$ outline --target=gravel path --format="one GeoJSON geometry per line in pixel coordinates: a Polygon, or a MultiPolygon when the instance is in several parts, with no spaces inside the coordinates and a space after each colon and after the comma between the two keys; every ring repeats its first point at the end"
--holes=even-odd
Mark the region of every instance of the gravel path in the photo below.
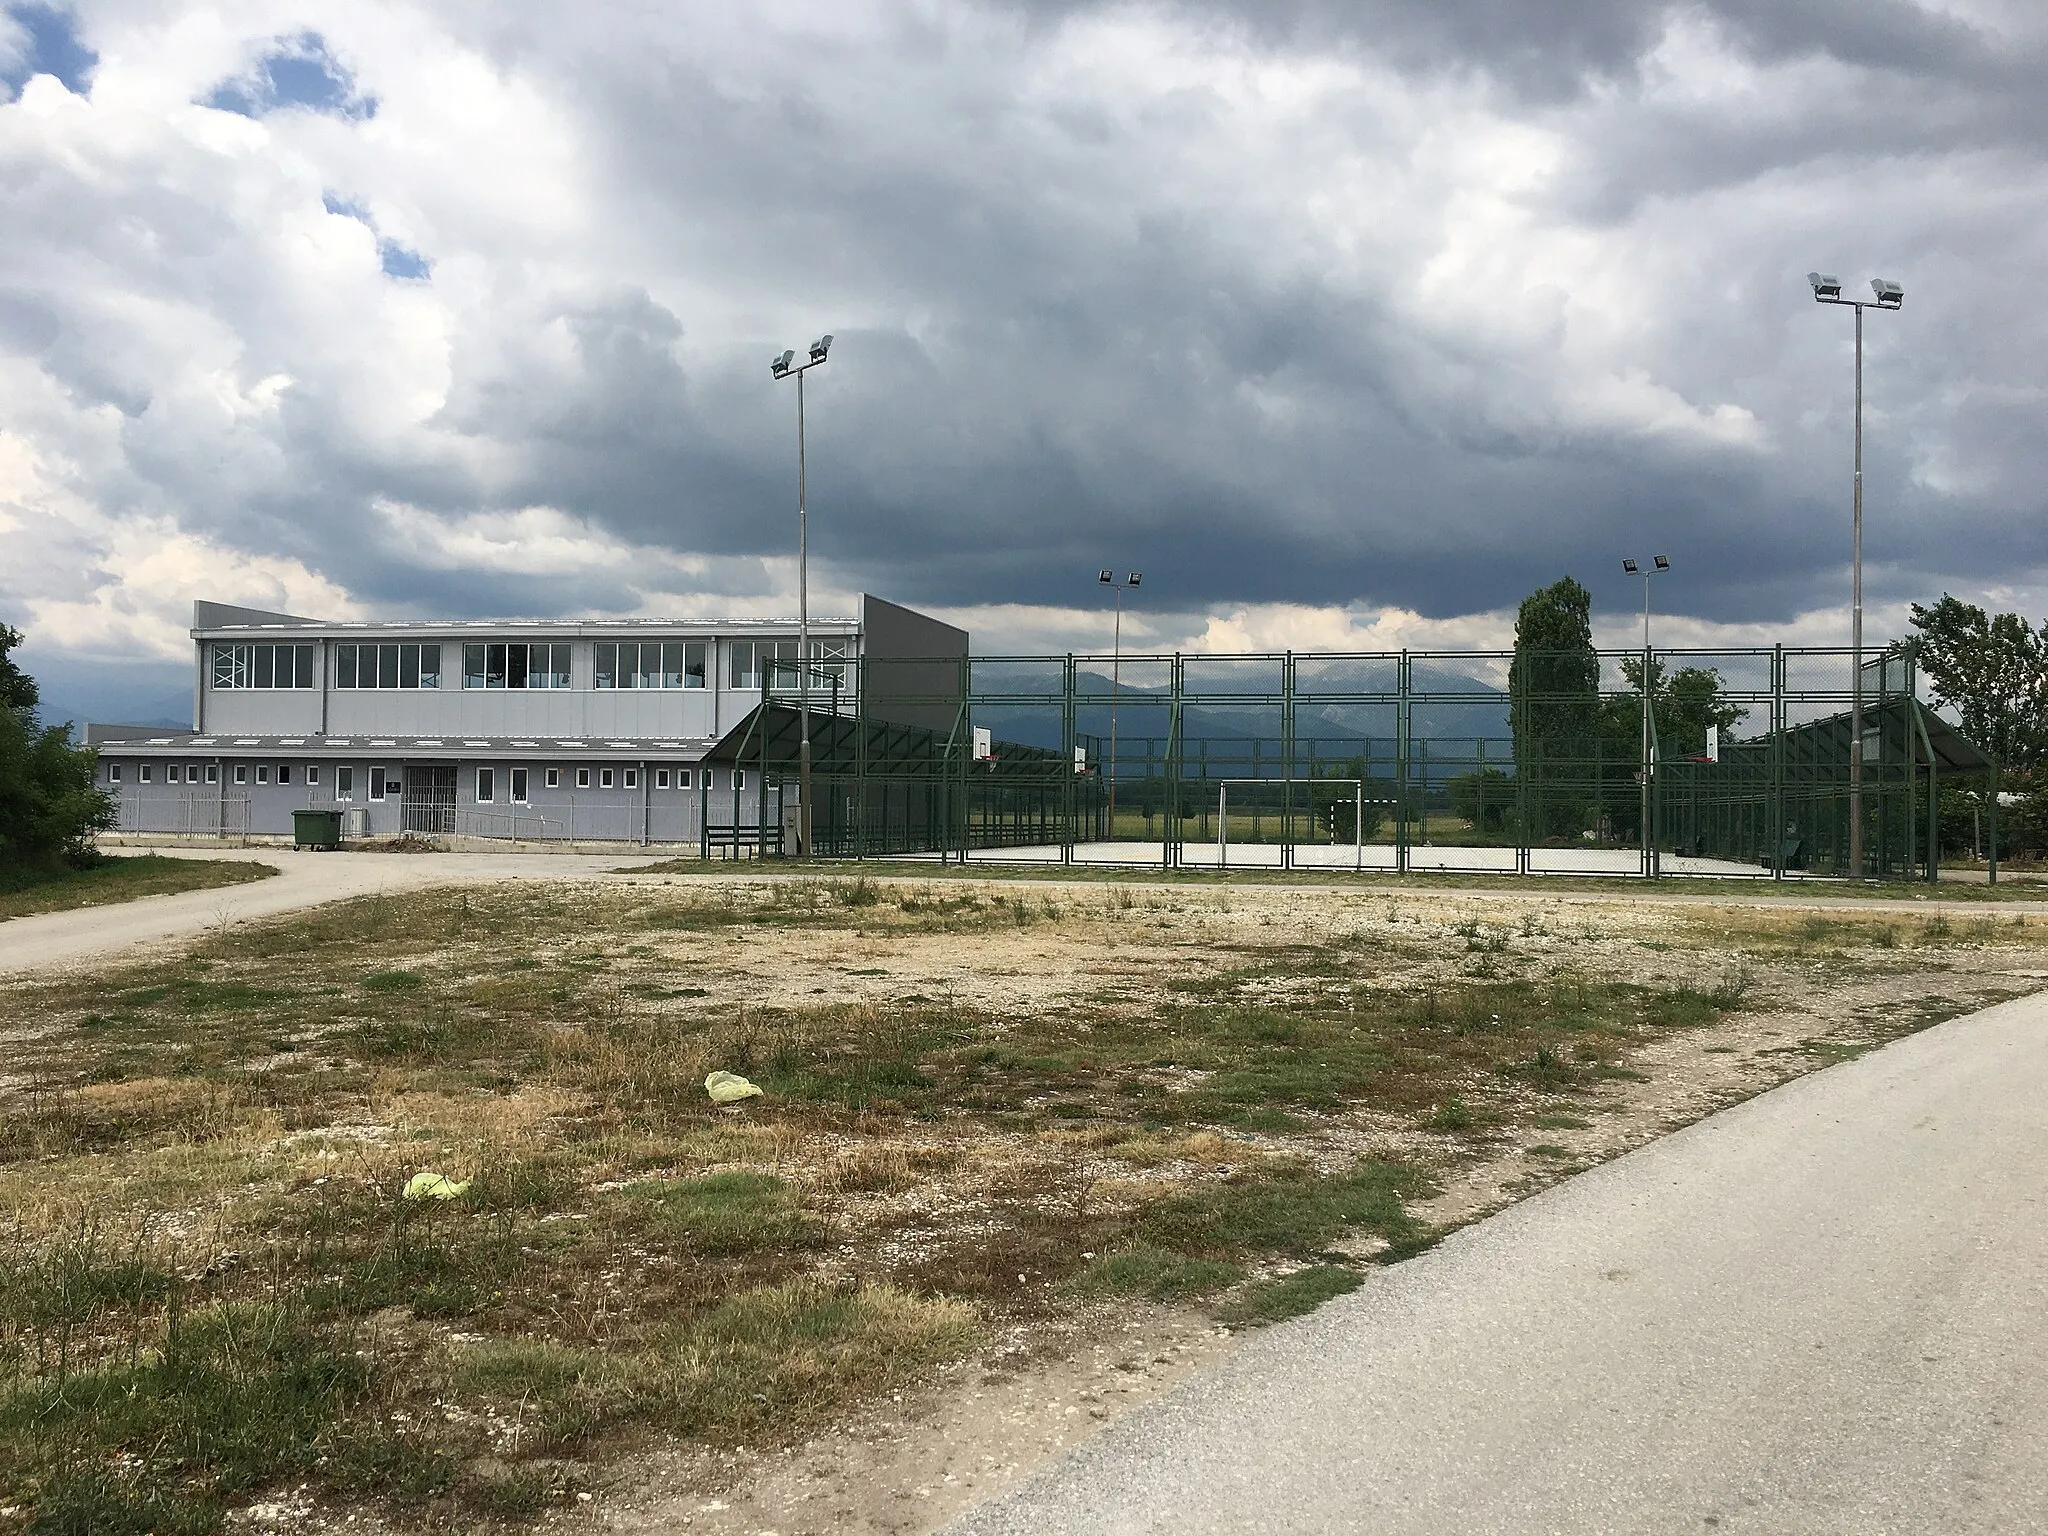
{"type": "Polygon", "coordinates": [[[2048,1192],[2048,997],[2031,997],[1952,1021],[1698,1123],[1467,1229],[1307,1318],[1256,1337],[1231,1360],[1118,1423],[1073,1454],[948,1529],[956,1535],[1170,1532],[1575,1533],[1932,1533],[2048,1531],[2048,1192]]]}
{"type": "Polygon", "coordinates": [[[277,848],[187,850],[157,848],[133,850],[177,857],[250,860],[278,867],[279,876],[233,886],[147,897],[128,902],[39,914],[0,923],[0,974],[68,966],[120,952],[185,939],[219,925],[262,918],[327,902],[381,892],[413,891],[431,885],[525,879],[589,878],[632,863],[633,855],[591,855],[320,853],[277,848]]]}

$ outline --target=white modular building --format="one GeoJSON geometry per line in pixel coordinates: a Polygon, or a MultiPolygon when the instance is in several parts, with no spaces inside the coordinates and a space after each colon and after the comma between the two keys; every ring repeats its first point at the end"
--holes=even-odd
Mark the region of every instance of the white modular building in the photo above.
{"type": "MultiPolygon", "coordinates": [[[[772,697],[791,701],[800,675],[796,620],[540,620],[333,622],[202,601],[193,605],[194,685],[191,730],[89,724],[101,782],[116,798],[120,831],[199,837],[291,837],[296,810],[340,810],[344,837],[422,835],[510,840],[695,844],[698,849],[780,846],[779,829],[794,805],[794,789],[739,761],[736,747],[772,697]]],[[[867,595],[857,617],[812,619],[808,687],[815,714],[896,718],[904,725],[943,729],[945,661],[967,656],[966,631],[867,595]],[[932,663],[895,670],[918,676],[921,693],[894,709],[886,698],[858,698],[862,678],[888,678],[891,668],[863,669],[868,660],[932,663]]]]}

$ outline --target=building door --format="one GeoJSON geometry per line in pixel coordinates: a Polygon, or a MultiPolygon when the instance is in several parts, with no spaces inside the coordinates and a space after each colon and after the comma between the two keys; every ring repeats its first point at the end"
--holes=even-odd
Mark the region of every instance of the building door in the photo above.
{"type": "Polygon", "coordinates": [[[452,834],[455,830],[455,816],[457,771],[453,766],[423,766],[407,765],[404,769],[402,800],[402,831],[427,835],[452,834]]]}

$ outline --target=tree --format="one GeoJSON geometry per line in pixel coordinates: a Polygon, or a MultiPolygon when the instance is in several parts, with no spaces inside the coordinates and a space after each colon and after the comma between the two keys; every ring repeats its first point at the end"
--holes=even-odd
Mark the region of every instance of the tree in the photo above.
{"type": "Polygon", "coordinates": [[[40,703],[39,689],[33,678],[21,670],[10,654],[23,642],[22,633],[0,622],[0,707],[27,715],[32,713],[40,703]]]}
{"type": "MultiPolygon", "coordinates": [[[[1658,760],[1664,762],[1704,755],[1710,725],[1728,732],[1749,713],[1726,698],[1718,668],[1684,667],[1668,673],[1664,662],[1650,658],[1650,692],[1658,760]]],[[[1621,661],[1624,677],[1634,693],[1613,695],[1602,703],[1601,716],[1603,802],[1614,837],[1626,842],[1640,838],[1641,806],[1639,780],[1642,758],[1642,658],[1632,656],[1621,661]]]]}
{"type": "Polygon", "coordinates": [[[1984,609],[1946,594],[1933,607],[1911,606],[1911,623],[1917,632],[1904,646],[1930,684],[1937,701],[1954,711],[1964,735],[1986,751],[2002,767],[2030,774],[2048,758],[2048,625],[2040,631],[2016,612],[1989,616],[1984,609]]]}
{"type": "Polygon", "coordinates": [[[1484,767],[1474,771],[1453,776],[1444,784],[1452,813],[1464,819],[1477,831],[1488,833],[1504,831],[1514,809],[1515,793],[1513,780],[1498,768],[1484,767]]]}
{"type": "Polygon", "coordinates": [[[65,726],[40,727],[35,714],[40,694],[32,678],[19,668],[11,654],[21,641],[20,632],[0,624],[0,885],[24,883],[63,865],[89,863],[96,855],[93,835],[114,825],[115,809],[110,797],[96,786],[96,754],[89,748],[72,747],[65,726]]]}
{"type": "Polygon", "coordinates": [[[1592,642],[1589,592],[1568,575],[1523,599],[1518,611],[1509,685],[1515,763],[1518,775],[1525,776],[1534,802],[1531,833],[1537,837],[1574,836],[1587,825],[1591,800],[1583,785],[1591,779],[1600,711],[1600,662],[1592,642]]]}

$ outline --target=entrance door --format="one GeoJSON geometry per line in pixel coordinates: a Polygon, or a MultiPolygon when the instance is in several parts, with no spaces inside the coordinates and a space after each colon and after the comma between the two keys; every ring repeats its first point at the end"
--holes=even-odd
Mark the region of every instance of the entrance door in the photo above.
{"type": "Polygon", "coordinates": [[[455,815],[457,770],[452,766],[421,766],[407,765],[404,769],[402,804],[402,828],[404,832],[431,835],[452,834],[455,830],[455,815]]]}

